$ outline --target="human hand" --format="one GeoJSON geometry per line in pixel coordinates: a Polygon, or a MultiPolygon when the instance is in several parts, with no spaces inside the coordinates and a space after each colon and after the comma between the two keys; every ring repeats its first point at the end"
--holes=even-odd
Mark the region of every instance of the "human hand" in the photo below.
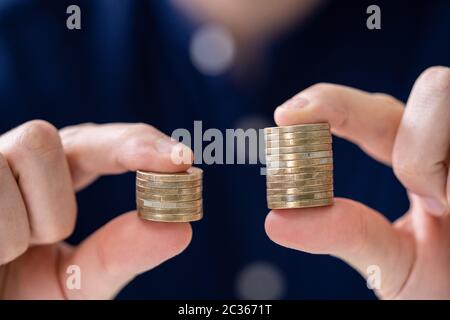
{"type": "Polygon", "coordinates": [[[375,265],[381,269],[381,288],[375,292],[382,299],[450,299],[450,179],[449,172],[450,128],[450,68],[434,67],[425,71],[417,80],[405,108],[402,103],[387,95],[367,93],[346,87],[328,84],[320,84],[310,87],[282,105],[275,112],[275,119],[278,125],[289,125],[320,122],[329,122],[334,134],[355,143],[375,159],[392,166],[396,175],[408,191],[411,207],[403,216],[392,224],[379,213],[360,203],[348,199],[336,198],[334,206],[315,208],[271,211],[266,220],[266,232],[272,240],[283,246],[316,254],[329,254],[339,257],[365,276],[368,266],[375,265]]]}
{"type": "Polygon", "coordinates": [[[0,136],[0,298],[9,299],[105,299],[114,297],[119,290],[139,274],[153,268],[183,251],[189,244],[192,233],[190,225],[186,223],[168,224],[140,220],[135,211],[123,214],[102,227],[75,248],[62,241],[71,234],[75,226],[76,210],[75,192],[87,186],[101,175],[123,173],[129,171],[143,170],[166,172],[175,172],[187,170],[191,164],[174,164],[171,158],[171,149],[182,147],[153,127],[142,124],[112,124],[102,125],[86,124],[65,128],[60,132],[47,122],[36,120],[24,124],[0,136]],[[81,271],[81,290],[70,290],[66,287],[67,267],[75,264],[81,271]]]}

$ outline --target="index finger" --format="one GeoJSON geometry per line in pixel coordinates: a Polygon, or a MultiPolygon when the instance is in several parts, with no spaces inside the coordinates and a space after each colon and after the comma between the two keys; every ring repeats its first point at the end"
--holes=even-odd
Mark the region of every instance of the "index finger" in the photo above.
{"type": "Polygon", "coordinates": [[[404,107],[403,103],[390,96],[382,94],[374,94],[343,86],[331,84],[318,84],[304,90],[277,108],[275,112],[275,121],[279,126],[323,122],[329,122],[333,133],[354,143],[374,158],[388,165],[392,163],[392,152],[397,132],[403,113],[404,107]]]}
{"type": "Polygon", "coordinates": [[[63,128],[60,133],[70,168],[75,189],[79,189],[89,184],[100,175],[111,174],[118,174],[126,172],[139,170],[161,172],[179,172],[187,170],[191,166],[193,158],[192,151],[182,144],[175,141],[150,125],[142,124],[130,124],[118,123],[104,125],[86,124],[63,128]],[[178,156],[182,157],[182,163],[174,160],[179,160],[178,156]]]}

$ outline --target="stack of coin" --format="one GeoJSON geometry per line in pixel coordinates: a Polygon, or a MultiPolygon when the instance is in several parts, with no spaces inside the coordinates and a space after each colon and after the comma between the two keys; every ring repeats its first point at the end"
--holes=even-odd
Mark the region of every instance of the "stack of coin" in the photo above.
{"type": "Polygon", "coordinates": [[[136,197],[138,213],[141,219],[164,222],[184,222],[200,220],[203,216],[202,193],[202,180],[203,170],[193,167],[185,172],[179,173],[168,174],[138,171],[136,177],[136,197]]]}
{"type": "Polygon", "coordinates": [[[266,161],[267,201],[269,209],[304,208],[331,205],[333,201],[333,172],[332,139],[329,123],[318,123],[280,127],[265,128],[266,154],[266,161]]]}

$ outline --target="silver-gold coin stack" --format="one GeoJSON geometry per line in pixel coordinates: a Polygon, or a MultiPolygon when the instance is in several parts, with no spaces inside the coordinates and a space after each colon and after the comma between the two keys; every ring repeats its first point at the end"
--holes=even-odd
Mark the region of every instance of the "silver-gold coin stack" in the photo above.
{"type": "Polygon", "coordinates": [[[308,124],[279,127],[265,128],[266,156],[266,165],[267,201],[269,209],[277,209],[300,208],[324,206],[333,204],[333,169],[332,138],[328,122],[327,123],[308,124]]]}
{"type": "Polygon", "coordinates": [[[202,191],[202,185],[203,171],[198,168],[192,167],[185,172],[169,174],[137,171],[136,178],[136,198],[138,214],[142,219],[163,222],[188,222],[200,220],[203,216],[202,191]]]}

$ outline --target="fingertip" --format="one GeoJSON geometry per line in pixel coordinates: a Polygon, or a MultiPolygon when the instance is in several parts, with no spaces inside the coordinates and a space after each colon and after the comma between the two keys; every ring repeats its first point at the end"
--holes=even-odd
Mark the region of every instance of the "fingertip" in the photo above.
{"type": "Polygon", "coordinates": [[[305,97],[302,93],[300,93],[285,102],[281,105],[277,107],[274,113],[274,119],[277,125],[281,126],[297,124],[299,123],[299,112],[303,110],[310,105],[310,100],[305,97]]]}
{"type": "Polygon", "coordinates": [[[157,266],[182,252],[190,243],[192,236],[191,226],[187,223],[164,223],[148,221],[139,218],[136,211],[131,211],[116,218],[110,222],[92,236],[91,240],[86,242],[86,247],[90,243],[95,245],[100,251],[102,264],[107,270],[109,275],[136,275],[147,271],[157,266]]]}
{"type": "Polygon", "coordinates": [[[287,108],[283,106],[280,106],[276,108],[274,112],[274,119],[277,126],[282,126],[291,125],[292,123],[292,111],[291,111],[287,108]]]}
{"type": "Polygon", "coordinates": [[[153,172],[169,173],[184,172],[192,166],[193,158],[192,152],[188,147],[182,148],[182,153],[175,151],[171,152],[170,149],[164,152],[158,151],[155,147],[150,144],[146,144],[137,146],[133,145],[126,148],[123,152],[118,155],[118,161],[123,170],[137,171],[138,170],[153,172]]]}
{"type": "MultiPolygon", "coordinates": [[[[268,236],[271,240],[280,245],[285,247],[298,249],[299,243],[304,242],[300,239],[305,238],[303,225],[303,220],[308,219],[308,214],[311,210],[315,211],[315,214],[321,214],[317,211],[321,208],[307,208],[303,209],[283,209],[270,211],[265,220],[265,229],[268,236]]],[[[308,238],[307,234],[306,238],[308,238]]]]}
{"type": "Polygon", "coordinates": [[[135,210],[127,214],[135,225],[135,229],[137,233],[141,234],[142,239],[135,239],[141,243],[146,243],[148,248],[149,243],[153,248],[152,250],[155,254],[155,249],[161,250],[161,260],[166,260],[183,252],[189,245],[192,239],[192,228],[190,223],[171,223],[150,221],[139,218],[135,210]]]}
{"type": "Polygon", "coordinates": [[[274,113],[274,117],[275,123],[279,126],[285,126],[303,124],[322,122],[327,122],[327,120],[316,106],[310,103],[311,106],[298,107],[282,105],[277,108],[274,113]]]}
{"type": "MultiPolygon", "coordinates": [[[[291,238],[292,230],[290,226],[292,218],[295,218],[295,214],[302,214],[296,209],[292,210],[274,210],[270,211],[266,218],[265,223],[265,230],[267,235],[269,239],[278,244],[285,247],[291,248],[296,247],[291,238]]],[[[296,230],[297,234],[301,230],[296,230]]]]}
{"type": "Polygon", "coordinates": [[[424,88],[429,90],[435,94],[440,93],[444,94],[448,94],[450,87],[450,68],[443,66],[432,66],[427,69],[421,74],[417,80],[417,83],[424,83],[424,88]]]}
{"type": "MultiPolygon", "coordinates": [[[[111,221],[89,237],[71,254],[60,265],[78,265],[84,272],[83,289],[79,292],[67,292],[73,298],[90,298],[101,299],[110,298],[116,295],[118,291],[138,275],[154,268],[185,250],[192,238],[192,229],[188,223],[162,223],[147,221],[139,218],[136,211],[131,211],[120,216],[111,221]]],[[[65,272],[61,273],[65,276],[65,272]]]]}
{"type": "Polygon", "coordinates": [[[437,217],[441,217],[445,216],[449,214],[449,208],[446,198],[445,200],[441,200],[437,198],[431,197],[421,197],[425,210],[432,215],[437,217]]]}
{"type": "Polygon", "coordinates": [[[185,171],[191,167],[194,161],[194,154],[192,150],[188,147],[181,143],[177,143],[171,150],[171,152],[163,155],[163,160],[160,166],[165,168],[167,172],[181,172],[185,171]]]}
{"type": "Polygon", "coordinates": [[[278,212],[270,211],[266,217],[265,222],[265,229],[266,233],[271,240],[275,242],[276,242],[279,237],[280,230],[282,229],[280,221],[280,216],[276,213],[278,212]]]}
{"type": "Polygon", "coordinates": [[[170,155],[164,155],[155,160],[155,157],[152,164],[146,167],[143,163],[140,170],[156,172],[163,173],[174,173],[183,172],[189,169],[192,165],[192,161],[188,161],[180,162],[174,161],[170,155]],[[146,169],[142,169],[145,167],[146,169]]]}
{"type": "Polygon", "coordinates": [[[355,221],[354,216],[351,211],[355,210],[355,203],[351,200],[337,198],[332,206],[308,208],[294,209],[272,210],[266,218],[265,225],[266,233],[271,240],[280,245],[289,248],[316,253],[327,253],[330,247],[330,242],[347,242],[348,233],[358,221],[355,221]]]}
{"type": "Polygon", "coordinates": [[[190,223],[171,223],[159,222],[147,221],[140,219],[142,224],[147,228],[149,232],[154,232],[159,233],[161,237],[161,241],[164,245],[168,256],[171,257],[175,256],[183,252],[189,245],[192,239],[192,228],[190,223]]]}

